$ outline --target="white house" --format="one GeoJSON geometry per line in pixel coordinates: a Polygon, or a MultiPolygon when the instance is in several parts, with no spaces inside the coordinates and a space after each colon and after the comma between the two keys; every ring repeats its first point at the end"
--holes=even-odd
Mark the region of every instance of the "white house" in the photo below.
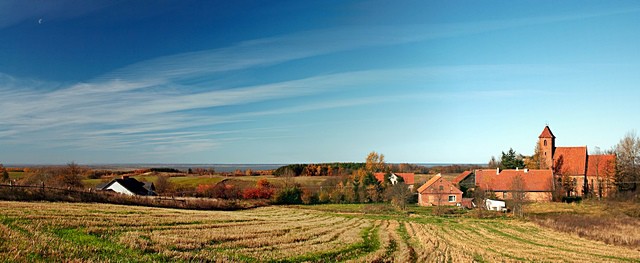
{"type": "Polygon", "coordinates": [[[128,176],[124,176],[120,179],[115,179],[108,183],[96,186],[97,190],[110,191],[128,195],[135,195],[152,196],[156,195],[155,190],[155,186],[151,183],[144,183],[137,180],[128,176]]]}

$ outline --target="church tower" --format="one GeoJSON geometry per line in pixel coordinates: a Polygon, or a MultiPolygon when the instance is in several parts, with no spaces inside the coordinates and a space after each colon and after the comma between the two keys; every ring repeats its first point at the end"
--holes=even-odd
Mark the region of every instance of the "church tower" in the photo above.
{"type": "Polygon", "coordinates": [[[551,169],[553,164],[553,156],[555,149],[555,137],[548,126],[545,127],[539,137],[540,161],[541,159],[541,169],[551,169]]]}

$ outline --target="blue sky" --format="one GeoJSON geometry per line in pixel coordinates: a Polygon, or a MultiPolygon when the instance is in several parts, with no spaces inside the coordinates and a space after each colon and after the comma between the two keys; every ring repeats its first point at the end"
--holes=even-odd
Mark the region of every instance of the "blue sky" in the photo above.
{"type": "Polygon", "coordinates": [[[384,153],[388,162],[447,163],[483,163],[511,147],[522,154],[531,154],[539,134],[548,122],[560,146],[588,145],[589,149],[609,149],[640,123],[640,30],[640,3],[636,1],[101,1],[7,1],[0,2],[0,158],[1,164],[118,163],[290,163],[363,161],[369,151],[384,153]]]}

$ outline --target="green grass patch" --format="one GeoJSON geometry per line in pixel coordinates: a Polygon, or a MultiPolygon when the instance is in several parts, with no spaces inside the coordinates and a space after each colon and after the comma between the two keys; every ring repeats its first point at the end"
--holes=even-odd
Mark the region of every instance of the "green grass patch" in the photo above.
{"type": "Polygon", "coordinates": [[[53,229],[51,232],[65,242],[70,242],[74,247],[83,249],[75,249],[69,253],[64,253],[71,258],[76,258],[86,260],[108,261],[123,262],[148,262],[152,261],[157,262],[166,262],[170,260],[158,254],[144,254],[143,252],[130,249],[108,239],[88,234],[79,229],[53,229]]]}
{"type": "MultiPolygon", "coordinates": [[[[380,242],[378,238],[378,228],[371,226],[362,230],[361,234],[362,242],[352,244],[344,248],[338,250],[319,253],[308,253],[298,257],[268,261],[269,262],[322,262],[336,262],[343,261],[359,257],[377,250],[380,246],[380,242]]],[[[395,251],[395,246],[392,252],[395,251]]]]}
{"type": "Polygon", "coordinates": [[[18,180],[24,177],[24,172],[8,172],[10,180],[11,179],[13,179],[18,180]]]}
{"type": "Polygon", "coordinates": [[[9,217],[8,216],[0,215],[0,224],[2,224],[15,231],[19,232],[23,234],[28,235],[30,234],[28,230],[17,225],[18,222],[24,223],[28,225],[29,221],[25,219],[21,219],[9,217]]]}

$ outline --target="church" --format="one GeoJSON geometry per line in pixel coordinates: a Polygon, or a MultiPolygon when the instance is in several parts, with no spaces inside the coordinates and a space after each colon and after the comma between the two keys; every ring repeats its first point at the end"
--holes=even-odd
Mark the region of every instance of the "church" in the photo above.
{"type": "Polygon", "coordinates": [[[599,197],[606,197],[614,188],[615,161],[617,157],[613,154],[604,154],[590,155],[587,150],[587,146],[563,147],[556,147],[556,138],[548,126],[545,127],[539,137],[540,163],[541,169],[548,169],[552,170],[556,180],[559,184],[573,186],[565,193],[571,196],[583,196],[589,194],[599,197]],[[562,182],[563,178],[572,180],[569,182],[562,182]]]}

